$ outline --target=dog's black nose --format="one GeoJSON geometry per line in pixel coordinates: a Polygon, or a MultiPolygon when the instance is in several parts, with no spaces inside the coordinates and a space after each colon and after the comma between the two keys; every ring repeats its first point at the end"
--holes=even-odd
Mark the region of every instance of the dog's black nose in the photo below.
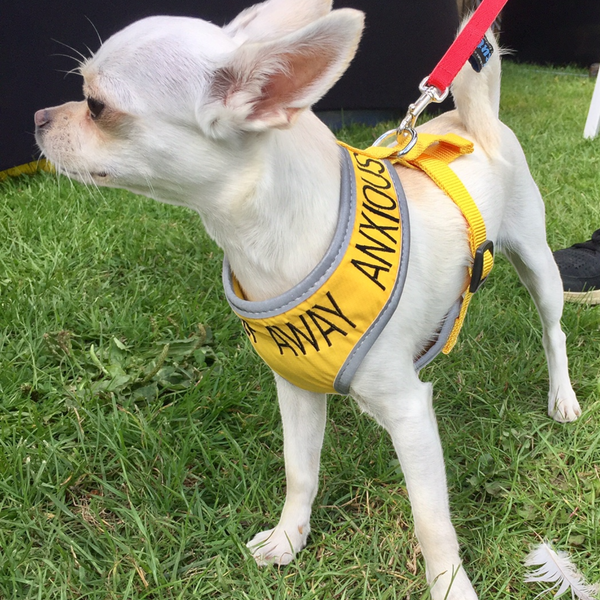
{"type": "Polygon", "coordinates": [[[46,126],[51,122],[51,118],[50,113],[47,109],[43,109],[36,112],[34,116],[34,121],[37,128],[42,128],[46,126]]]}

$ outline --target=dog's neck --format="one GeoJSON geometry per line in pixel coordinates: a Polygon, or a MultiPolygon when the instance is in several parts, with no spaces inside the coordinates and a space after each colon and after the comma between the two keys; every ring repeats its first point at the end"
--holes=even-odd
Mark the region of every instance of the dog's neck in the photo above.
{"type": "Polygon", "coordinates": [[[221,214],[204,214],[203,218],[207,231],[223,249],[229,260],[232,269],[249,300],[262,300],[274,297],[290,289],[308,275],[324,255],[334,235],[339,210],[340,176],[340,153],[333,134],[314,114],[306,111],[291,129],[274,131],[256,141],[260,146],[252,149],[256,161],[245,175],[243,166],[240,176],[248,179],[249,185],[238,186],[237,197],[226,199],[221,214]]]}

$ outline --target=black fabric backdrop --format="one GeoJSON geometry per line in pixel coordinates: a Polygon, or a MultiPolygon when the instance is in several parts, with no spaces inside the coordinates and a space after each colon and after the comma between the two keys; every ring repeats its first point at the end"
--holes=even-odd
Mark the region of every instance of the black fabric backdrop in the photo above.
{"type": "Polygon", "coordinates": [[[557,65],[573,64],[586,67],[595,62],[600,62],[600,0],[579,0],[575,2],[567,0],[509,0],[502,14],[502,34],[501,39],[503,46],[515,50],[513,58],[520,61],[542,64],[547,63],[557,65]]]}
{"type": "MultiPolygon", "coordinates": [[[[98,34],[104,39],[136,19],[155,14],[198,16],[222,25],[232,19],[240,10],[252,4],[252,0],[133,0],[123,1],[107,0],[97,3],[74,0],[47,2],[30,0],[12,3],[10,11],[3,5],[3,30],[0,39],[0,171],[29,162],[37,157],[33,135],[33,113],[38,109],[81,98],[81,79],[77,74],[65,75],[77,65],[72,58],[80,53],[87,56],[99,46],[98,34]]],[[[456,0],[336,0],[335,7],[349,6],[365,10],[367,14],[366,29],[357,57],[344,77],[318,105],[320,110],[394,109],[402,113],[418,95],[417,84],[428,74],[452,41],[458,22],[456,0]]]]}
{"type": "MultiPolygon", "coordinates": [[[[98,34],[104,39],[134,20],[154,14],[200,16],[221,25],[228,21],[253,0],[130,0],[126,2],[111,0],[95,3],[78,0],[60,0],[53,3],[30,0],[2,6],[3,30],[0,39],[0,171],[32,160],[37,157],[33,136],[33,114],[35,110],[82,97],[80,76],[64,74],[77,65],[71,57],[81,53],[87,56],[99,46],[98,34]]],[[[417,85],[431,70],[453,39],[457,24],[456,0],[336,0],[335,7],[348,6],[364,9],[367,14],[366,31],[357,56],[344,77],[316,107],[321,110],[391,109],[402,113],[415,98],[417,85]]],[[[600,61],[600,0],[581,0],[575,4],[564,0],[510,0],[503,12],[501,43],[515,51],[515,59],[532,62],[560,64],[573,63],[583,66],[600,61]]]]}

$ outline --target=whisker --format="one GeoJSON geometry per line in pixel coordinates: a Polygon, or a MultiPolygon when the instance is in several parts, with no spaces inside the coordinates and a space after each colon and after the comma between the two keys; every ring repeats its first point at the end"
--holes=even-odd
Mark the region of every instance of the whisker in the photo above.
{"type": "Polygon", "coordinates": [[[51,56],[54,57],[62,57],[67,58],[76,62],[81,65],[81,61],[80,59],[69,54],[63,53],[52,53],[51,56]]]}
{"type": "Polygon", "coordinates": [[[97,193],[98,192],[101,196],[100,189],[100,188],[97,183],[90,174],[88,174],[91,184],[97,193]]]}
{"type": "Polygon", "coordinates": [[[59,192],[59,194],[62,190],[62,181],[60,175],[60,162],[56,163],[55,164],[55,170],[54,174],[59,192]]]}
{"type": "Polygon", "coordinates": [[[145,179],[146,183],[149,190],[152,196],[155,196],[154,188],[147,175],[146,174],[145,179]]]}
{"type": "Polygon", "coordinates": [[[72,56],[66,55],[68,58],[71,58],[79,63],[80,65],[87,60],[87,57],[79,51],[65,43],[64,43],[59,40],[52,38],[52,41],[59,44],[77,54],[82,59],[78,59],[72,56]]]}
{"type": "Polygon", "coordinates": [[[104,43],[98,31],[98,30],[90,18],[86,16],[85,18],[86,18],[93,28],[96,34],[101,45],[104,43]]]}
{"type": "Polygon", "coordinates": [[[42,170],[40,163],[45,159],[44,152],[40,149],[38,149],[37,154],[36,152],[37,156],[34,161],[36,164],[36,171],[38,172],[42,170]]]}
{"type": "Polygon", "coordinates": [[[81,75],[81,66],[78,66],[73,69],[69,71],[64,71],[60,70],[58,71],[64,73],[65,77],[65,78],[70,75],[81,75]]]}

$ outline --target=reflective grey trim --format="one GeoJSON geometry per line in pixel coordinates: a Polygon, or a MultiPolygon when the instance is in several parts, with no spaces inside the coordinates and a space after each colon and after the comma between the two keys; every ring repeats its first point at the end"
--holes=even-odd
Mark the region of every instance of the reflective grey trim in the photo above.
{"type": "Polygon", "coordinates": [[[404,191],[395,169],[388,160],[383,161],[391,176],[397,196],[402,230],[401,255],[399,268],[394,288],[387,302],[375,320],[357,343],[340,369],[334,382],[334,388],[338,393],[345,394],[349,393],[352,380],[358,368],[396,309],[402,293],[408,267],[410,247],[410,224],[408,207],[404,191]]]}
{"type": "Polygon", "coordinates": [[[234,311],[242,317],[253,318],[269,318],[290,310],[312,295],[315,291],[320,288],[336,269],[344,256],[350,240],[353,228],[356,209],[355,177],[348,150],[340,146],[341,156],[341,178],[339,216],[335,233],[329,248],[321,261],[305,279],[284,294],[264,301],[253,302],[242,299],[237,296],[233,288],[232,273],[227,257],[224,257],[222,276],[224,289],[227,300],[234,311]]]}
{"type": "MultiPolygon", "coordinates": [[[[275,316],[293,308],[309,297],[324,284],[338,266],[346,252],[354,225],[356,210],[356,184],[352,165],[348,150],[340,146],[341,154],[341,175],[340,202],[338,223],[332,242],[324,257],[308,276],[296,286],[278,297],[258,302],[252,302],[240,298],[234,293],[231,269],[227,257],[224,257],[222,276],[225,295],[232,309],[241,317],[254,318],[266,318],[275,316]]],[[[397,194],[402,230],[401,259],[395,286],[387,302],[373,323],[362,336],[340,369],[334,382],[334,388],[340,394],[348,394],[356,371],[396,309],[404,287],[408,267],[410,244],[410,224],[408,207],[404,191],[394,167],[386,160],[384,162],[394,184],[397,194]]],[[[452,307],[446,316],[434,344],[414,362],[414,368],[418,371],[429,363],[440,353],[449,337],[462,304],[462,297],[452,307]]]]}
{"type": "Polygon", "coordinates": [[[462,304],[462,296],[455,303],[447,314],[434,344],[421,356],[414,362],[415,371],[418,371],[429,363],[441,352],[449,337],[460,311],[462,304]]]}

